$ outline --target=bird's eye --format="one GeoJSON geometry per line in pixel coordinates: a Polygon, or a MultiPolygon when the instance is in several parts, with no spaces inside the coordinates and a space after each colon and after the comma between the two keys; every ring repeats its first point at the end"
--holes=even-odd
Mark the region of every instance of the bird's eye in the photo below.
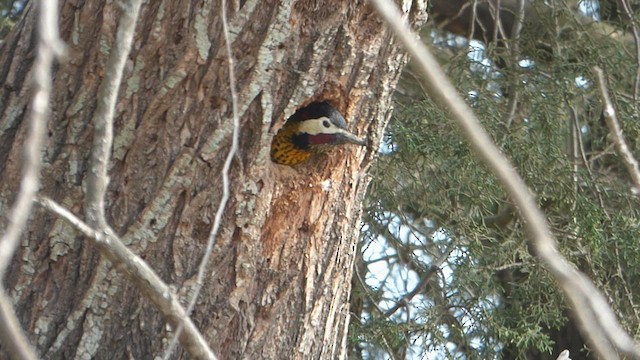
{"type": "Polygon", "coordinates": [[[323,126],[326,128],[329,128],[330,126],[330,122],[328,120],[324,120],[323,122],[323,126]]]}

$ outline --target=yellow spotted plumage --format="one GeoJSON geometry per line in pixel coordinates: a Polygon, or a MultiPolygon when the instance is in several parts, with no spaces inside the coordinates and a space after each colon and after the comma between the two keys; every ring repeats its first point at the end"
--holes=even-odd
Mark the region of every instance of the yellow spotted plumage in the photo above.
{"type": "Polygon", "coordinates": [[[348,143],[360,145],[366,145],[366,141],[352,134],[346,130],[346,122],[340,113],[326,102],[315,102],[296,111],[287,121],[274,137],[272,142],[270,154],[273,161],[280,164],[292,166],[302,163],[315,154],[328,151],[336,145],[348,143]]]}
{"type": "Polygon", "coordinates": [[[303,162],[309,159],[314,154],[311,152],[296,148],[292,140],[292,136],[296,133],[297,124],[285,124],[281,130],[277,133],[272,142],[270,155],[273,161],[280,164],[292,166],[303,162]]]}

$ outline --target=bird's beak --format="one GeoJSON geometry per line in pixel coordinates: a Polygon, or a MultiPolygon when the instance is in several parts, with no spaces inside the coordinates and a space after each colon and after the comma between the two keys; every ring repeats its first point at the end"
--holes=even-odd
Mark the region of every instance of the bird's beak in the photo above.
{"type": "Polygon", "coordinates": [[[364,139],[360,138],[353,134],[345,130],[341,130],[337,135],[338,135],[338,143],[341,144],[350,143],[358,145],[364,146],[368,145],[366,139],[364,139]]]}

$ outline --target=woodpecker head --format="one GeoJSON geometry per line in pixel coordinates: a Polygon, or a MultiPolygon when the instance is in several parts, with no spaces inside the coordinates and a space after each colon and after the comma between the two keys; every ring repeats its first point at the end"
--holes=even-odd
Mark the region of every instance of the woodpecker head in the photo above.
{"type": "Polygon", "coordinates": [[[327,102],[315,102],[296,111],[274,137],[271,148],[271,157],[274,162],[286,165],[295,165],[305,161],[314,154],[328,151],[336,145],[349,143],[366,146],[366,141],[354,135],[346,130],[346,122],[342,115],[327,102]]]}

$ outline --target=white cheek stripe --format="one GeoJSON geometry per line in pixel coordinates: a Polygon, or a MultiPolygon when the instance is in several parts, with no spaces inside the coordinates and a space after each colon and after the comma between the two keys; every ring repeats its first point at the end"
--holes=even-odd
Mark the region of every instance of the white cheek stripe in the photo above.
{"type": "Polygon", "coordinates": [[[348,133],[348,132],[335,126],[327,117],[319,117],[321,118],[308,120],[302,122],[299,127],[299,131],[303,133],[307,133],[311,135],[325,134],[329,134],[348,133]],[[331,124],[329,128],[324,127],[322,123],[326,120],[331,124]]]}

